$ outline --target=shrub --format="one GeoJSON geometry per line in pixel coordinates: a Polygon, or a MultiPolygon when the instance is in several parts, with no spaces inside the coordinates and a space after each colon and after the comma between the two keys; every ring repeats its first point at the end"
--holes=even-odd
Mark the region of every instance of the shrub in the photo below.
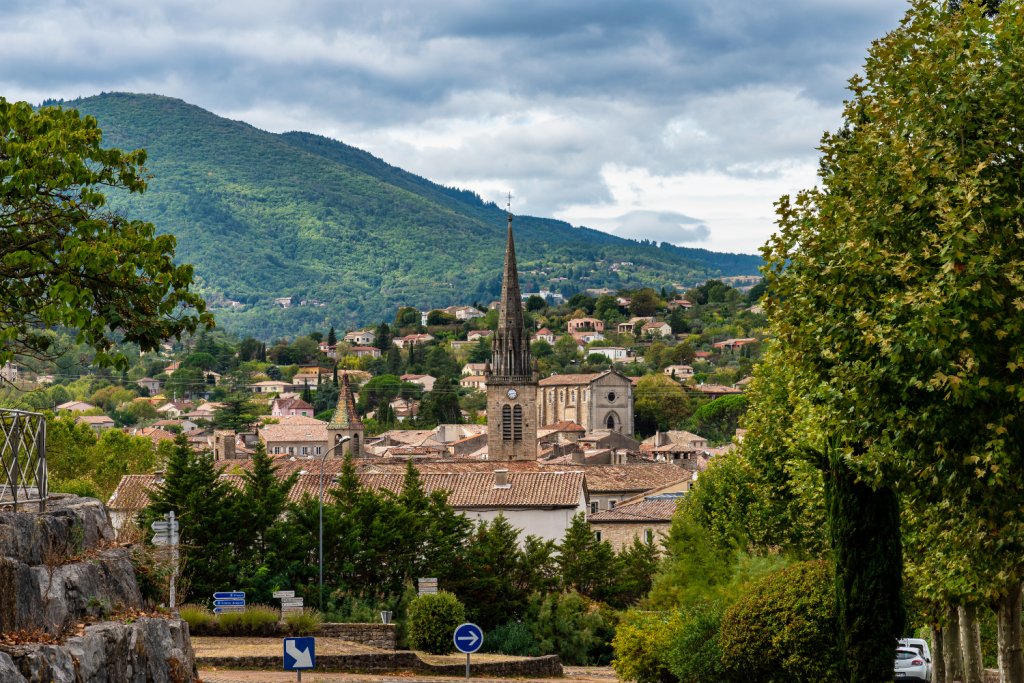
{"type": "Polygon", "coordinates": [[[620,621],[613,643],[616,655],[611,664],[620,680],[636,683],[676,683],[677,679],[669,668],[668,658],[672,645],[680,638],[684,624],[684,615],[680,609],[661,612],[627,612],[620,621]]]}
{"type": "Polygon", "coordinates": [[[190,628],[190,632],[195,634],[197,628],[201,626],[215,621],[217,617],[204,606],[195,604],[186,604],[179,608],[180,617],[188,623],[190,628]]]}
{"type": "Polygon", "coordinates": [[[323,615],[318,611],[312,608],[305,608],[301,614],[287,616],[285,620],[291,633],[297,636],[310,636],[316,633],[318,627],[323,621],[323,615]]]}
{"type": "Polygon", "coordinates": [[[801,563],[768,576],[726,611],[722,621],[720,643],[723,658],[734,670],[743,672],[744,679],[753,683],[784,680],[792,682],[837,680],[840,655],[835,640],[835,618],[834,575],[831,563],[818,561],[801,563]]]}
{"type": "Polygon", "coordinates": [[[231,635],[257,635],[272,630],[274,626],[280,619],[280,610],[268,605],[255,604],[246,606],[244,612],[232,613],[226,613],[218,615],[218,620],[222,630],[231,635]]]}
{"type": "MultiPolygon", "coordinates": [[[[669,669],[681,683],[723,683],[731,679],[732,667],[727,665],[723,659],[720,643],[720,632],[724,609],[720,604],[700,600],[690,606],[683,608],[684,625],[668,656],[669,669]]],[[[735,680],[743,680],[742,676],[735,680]]]]}
{"type": "Polygon", "coordinates": [[[64,480],[55,479],[50,481],[49,490],[53,492],[67,493],[83,497],[102,499],[102,495],[96,484],[90,479],[83,477],[64,480]]]}
{"type": "Polygon", "coordinates": [[[512,656],[535,656],[540,654],[531,627],[523,622],[512,622],[500,626],[485,634],[485,638],[482,650],[489,653],[495,653],[512,656]]]}
{"type": "Polygon", "coordinates": [[[530,598],[528,610],[535,639],[541,654],[557,654],[564,664],[578,666],[590,664],[588,654],[599,642],[598,632],[603,623],[597,604],[584,598],[574,591],[563,593],[554,593],[544,596],[535,593],[530,598]]]}
{"type": "Polygon", "coordinates": [[[450,654],[456,650],[453,639],[455,629],[465,620],[465,607],[453,594],[446,591],[441,591],[435,594],[418,595],[409,606],[409,641],[413,648],[432,654],[450,654]]]}

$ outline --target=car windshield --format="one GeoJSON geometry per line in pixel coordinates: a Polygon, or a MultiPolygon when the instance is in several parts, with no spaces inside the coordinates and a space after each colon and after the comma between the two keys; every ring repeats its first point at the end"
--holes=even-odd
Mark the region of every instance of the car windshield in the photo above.
{"type": "Polygon", "coordinates": [[[910,650],[896,650],[896,660],[907,660],[912,659],[918,656],[917,652],[910,650]]]}

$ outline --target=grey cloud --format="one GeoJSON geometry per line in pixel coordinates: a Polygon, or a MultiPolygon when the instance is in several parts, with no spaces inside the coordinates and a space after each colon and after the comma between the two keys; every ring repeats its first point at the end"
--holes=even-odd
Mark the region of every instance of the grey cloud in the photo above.
{"type": "Polygon", "coordinates": [[[591,218],[582,220],[581,225],[612,233],[618,236],[638,240],[648,239],[657,242],[667,242],[678,245],[689,243],[706,241],[710,236],[710,231],[703,221],[676,212],[640,210],[635,210],[615,218],[591,218]]]}

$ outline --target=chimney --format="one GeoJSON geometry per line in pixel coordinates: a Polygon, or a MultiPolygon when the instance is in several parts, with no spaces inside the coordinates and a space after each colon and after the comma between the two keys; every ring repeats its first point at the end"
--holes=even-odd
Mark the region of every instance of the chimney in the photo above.
{"type": "Polygon", "coordinates": [[[164,479],[164,470],[155,470],[154,473],[154,483],[163,483],[164,479]]]}
{"type": "Polygon", "coordinates": [[[572,462],[575,464],[585,464],[585,452],[581,450],[574,450],[572,453],[572,462]]]}
{"type": "Polygon", "coordinates": [[[508,470],[503,469],[494,471],[494,488],[510,488],[508,481],[508,470]]]}

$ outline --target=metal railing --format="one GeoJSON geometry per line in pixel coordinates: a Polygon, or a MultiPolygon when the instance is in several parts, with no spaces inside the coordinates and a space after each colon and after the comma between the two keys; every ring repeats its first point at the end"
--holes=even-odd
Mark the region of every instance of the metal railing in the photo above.
{"type": "Polygon", "coordinates": [[[43,414],[9,409],[0,409],[0,506],[13,504],[14,512],[18,511],[19,504],[38,502],[40,512],[44,512],[48,494],[48,477],[46,459],[46,421],[43,414]]]}

